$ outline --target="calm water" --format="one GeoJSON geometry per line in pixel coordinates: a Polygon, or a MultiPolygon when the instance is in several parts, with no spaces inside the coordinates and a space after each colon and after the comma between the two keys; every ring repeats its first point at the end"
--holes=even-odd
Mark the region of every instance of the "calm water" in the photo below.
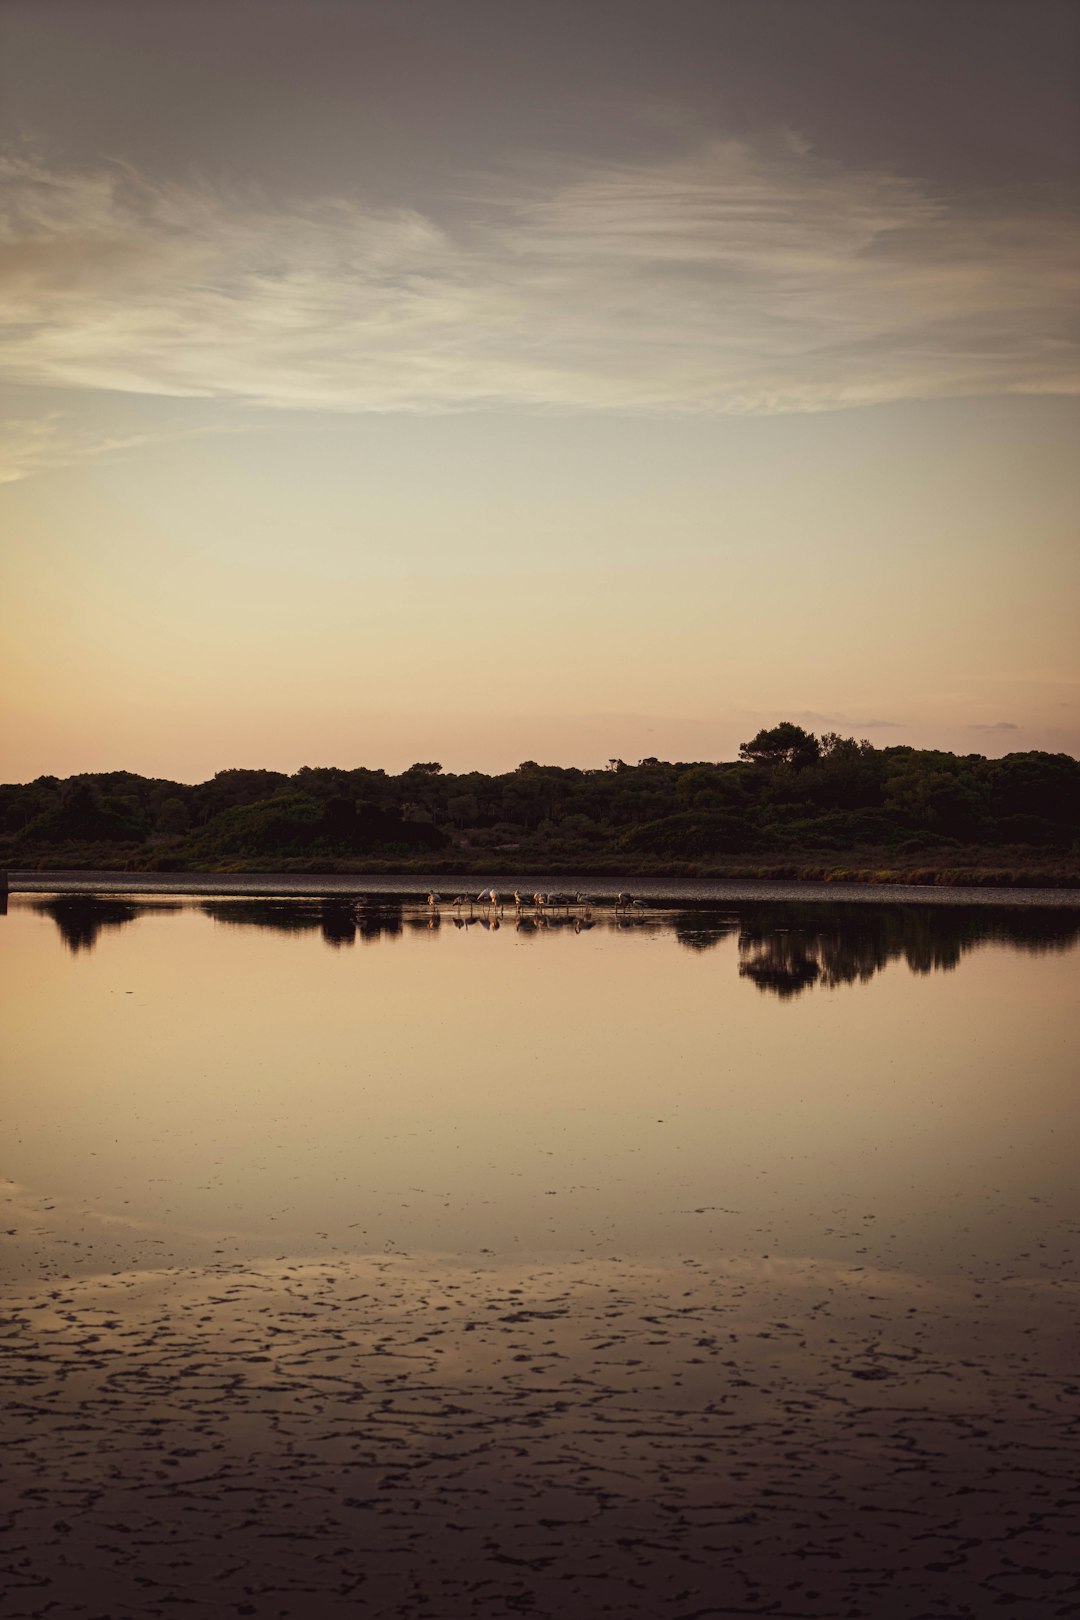
{"type": "Polygon", "coordinates": [[[0,924],[6,1002],[3,1122],[9,1384],[7,1486],[16,1507],[3,1546],[16,1578],[0,1613],[136,1616],[196,1603],[205,1614],[627,1615],[980,1616],[999,1602],[1030,1618],[1075,1612],[1077,1232],[1077,981],[1080,911],[1068,907],[718,902],[706,907],[515,918],[375,898],[109,897],[17,896],[0,924]]]}

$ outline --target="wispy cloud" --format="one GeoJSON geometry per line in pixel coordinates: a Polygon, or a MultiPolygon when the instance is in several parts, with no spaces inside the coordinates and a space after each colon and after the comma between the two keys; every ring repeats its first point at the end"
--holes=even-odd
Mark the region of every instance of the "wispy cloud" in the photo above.
{"type": "Polygon", "coordinates": [[[1002,721],[991,723],[972,723],[968,729],[985,733],[1007,733],[1019,731],[1021,729],[1016,723],[1002,721]]]}
{"type": "Polygon", "coordinates": [[[103,457],[142,447],[212,434],[248,432],[250,428],[244,424],[215,423],[134,433],[109,433],[95,430],[78,421],[69,412],[50,410],[36,417],[0,418],[0,485],[18,481],[45,469],[95,461],[103,457]]]}
{"type": "Polygon", "coordinates": [[[349,196],[285,202],[209,184],[157,184],[123,166],[64,172],[22,155],[0,160],[0,320],[7,331],[2,371],[21,383],[246,401],[267,406],[348,411],[447,411],[495,405],[540,409],[780,413],[971,393],[1080,392],[1080,368],[1066,328],[1080,261],[1080,228],[1059,199],[958,201],[933,195],[917,181],[824,161],[794,136],[752,142],[712,141],[674,162],[602,167],[535,162],[461,194],[448,224],[406,207],[371,207],[349,196]]]}
{"type": "Polygon", "coordinates": [[[15,482],[43,469],[93,459],[111,452],[141,446],[157,436],[150,434],[111,435],[91,432],[71,420],[68,413],[50,410],[37,417],[6,418],[0,421],[0,484],[15,482]]]}
{"type": "Polygon", "coordinates": [[[838,725],[849,730],[886,729],[901,729],[903,723],[895,720],[876,718],[853,718],[845,713],[822,713],[818,711],[793,711],[792,716],[787,716],[806,726],[834,727],[838,725]]]}
{"type": "Polygon", "coordinates": [[[49,412],[35,418],[10,418],[0,422],[0,484],[16,481],[60,460],[70,459],[67,446],[60,450],[63,440],[59,430],[59,413],[49,412]]]}

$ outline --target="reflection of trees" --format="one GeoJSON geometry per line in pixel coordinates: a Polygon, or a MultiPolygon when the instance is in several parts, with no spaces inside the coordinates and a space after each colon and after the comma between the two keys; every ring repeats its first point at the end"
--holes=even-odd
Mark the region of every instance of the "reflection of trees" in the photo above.
{"type": "Polygon", "coordinates": [[[56,896],[32,903],[36,912],[52,917],[65,943],[74,954],[81,950],[92,951],[102,929],[120,927],[134,920],[139,913],[140,907],[128,901],[84,895],[56,896]]]}
{"type": "Polygon", "coordinates": [[[891,961],[902,959],[914,974],[953,970],[964,954],[978,945],[997,941],[1031,953],[1067,949],[1080,935],[1080,911],[988,905],[965,906],[806,903],[740,907],[740,975],[781,996],[794,996],[816,983],[827,988],[868,981],[891,961]]]}
{"type": "Polygon", "coordinates": [[[403,932],[403,908],[400,901],[381,898],[377,900],[362,900],[357,903],[357,928],[361,940],[369,941],[384,937],[399,937],[403,932]]]}
{"type": "MultiPolygon", "coordinates": [[[[762,990],[770,990],[782,997],[795,996],[819,980],[822,975],[821,964],[800,936],[778,932],[739,961],[739,975],[750,979],[762,990]]],[[[746,948],[740,939],[740,953],[746,948]]]]}
{"type": "Polygon", "coordinates": [[[301,932],[318,929],[320,920],[318,906],[310,903],[259,899],[205,901],[199,906],[202,912],[217,922],[233,926],[265,928],[288,933],[301,932]]]}
{"type": "Polygon", "coordinates": [[[731,935],[739,927],[739,920],[728,912],[720,913],[704,910],[688,911],[676,915],[673,925],[678,942],[691,950],[702,951],[713,948],[722,939],[731,935]]]}
{"type": "MultiPolygon", "coordinates": [[[[201,901],[198,909],[216,922],[230,926],[267,929],[283,933],[318,932],[333,949],[354,944],[358,936],[363,942],[400,935],[403,928],[402,903],[392,899],[339,896],[290,899],[255,898],[217,899],[201,901]]],[[[89,895],[69,895],[34,902],[34,909],[53,918],[71,951],[92,950],[101,929],[120,927],[150,910],[176,909],[176,903],[107,898],[89,895]]]]}
{"type": "Polygon", "coordinates": [[[334,948],[353,944],[358,936],[364,941],[402,934],[402,903],[391,899],[369,900],[363,897],[327,897],[309,899],[229,899],[203,902],[200,909],[216,921],[234,926],[265,928],[292,933],[318,930],[327,944],[334,948]]]}
{"type": "Polygon", "coordinates": [[[320,910],[320,924],[322,936],[325,942],[332,947],[337,948],[341,946],[354,944],[356,936],[356,915],[354,906],[344,901],[327,900],[322,903],[320,910]]]}
{"type": "Polygon", "coordinates": [[[81,950],[92,951],[102,930],[119,928],[133,921],[144,912],[179,910],[178,903],[170,900],[152,901],[75,894],[50,897],[32,902],[32,909],[53,919],[65,943],[74,954],[81,950]]]}
{"type": "MultiPolygon", "coordinates": [[[[579,933],[595,927],[621,932],[639,930],[649,935],[671,930],[683,948],[703,953],[738,932],[739,974],[763,990],[787,999],[817,985],[828,988],[868,981],[892,961],[903,961],[913,974],[952,970],[966,953],[980,944],[998,942],[1029,953],[1066,950],[1080,938],[1080,908],[1015,907],[995,904],[953,905],[880,903],[768,902],[729,905],[723,912],[706,907],[665,914],[655,910],[639,916],[518,916],[514,927],[525,936],[562,931],[579,933]]],[[[214,921],[233,927],[267,928],[281,933],[316,933],[331,948],[398,937],[405,930],[434,931],[442,925],[439,913],[411,906],[407,918],[401,901],[387,896],[335,896],[215,898],[199,902],[199,909],[214,921]]],[[[179,902],[64,894],[32,901],[33,910],[52,918],[71,952],[92,951],[102,929],[123,927],[147,911],[178,908],[179,902]]],[[[498,927],[497,918],[453,916],[454,928],[498,927]]]]}

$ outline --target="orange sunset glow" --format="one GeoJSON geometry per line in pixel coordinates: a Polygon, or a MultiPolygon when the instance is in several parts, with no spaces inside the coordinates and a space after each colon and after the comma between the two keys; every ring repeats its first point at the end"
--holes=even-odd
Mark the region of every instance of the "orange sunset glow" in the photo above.
{"type": "Polygon", "coordinates": [[[5,780],[118,768],[195,782],[226,766],[378,765],[394,771],[429,756],[456,770],[506,771],[528,757],[592,767],[611,757],[732,758],[742,737],[779,719],[957,753],[1080,749],[1075,633],[1077,359],[1070,337],[1080,239],[1075,208],[1077,111],[1068,76],[1068,7],[1000,8],[973,49],[964,6],[561,6],[343,4],[175,6],[9,0],[0,19],[0,266],[5,780]]]}

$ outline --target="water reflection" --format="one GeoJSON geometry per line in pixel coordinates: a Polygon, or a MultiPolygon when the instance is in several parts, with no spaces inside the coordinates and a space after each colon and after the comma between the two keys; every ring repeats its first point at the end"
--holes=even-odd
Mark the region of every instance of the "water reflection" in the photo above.
{"type": "Polygon", "coordinates": [[[1080,912],[781,900],[518,916],[344,896],[228,899],[175,900],[169,918],[146,916],[146,896],[15,899],[0,942],[7,985],[4,1203],[6,1431],[21,1485],[5,1527],[13,1597],[0,1613],[84,1613],[88,1569],[99,1614],[150,1613],[210,1592],[206,1613],[639,1615],[707,1613],[731,1591],[744,1612],[812,1617],[988,1614],[1005,1596],[1023,1616],[1068,1612],[1060,1495],[1076,1467],[1067,1449],[1076,1323],[1075,955],[1080,912]],[[896,961],[869,995],[799,996],[811,986],[865,983],[896,961]],[[951,1548],[971,1544],[973,1580],[958,1588],[951,1548]],[[141,1568],[161,1577],[140,1611],[132,1580],[141,1568]],[[962,973],[930,981],[969,951],[962,973]]]}
{"type": "MultiPolygon", "coordinates": [[[[332,950],[412,933],[511,931],[518,938],[602,931],[651,937],[670,933],[686,950],[701,954],[737,937],[739,976],[766,993],[789,999],[808,990],[867,983],[893,961],[902,961],[915,975],[952,970],[967,952],[992,941],[1028,952],[1063,951],[1080,938],[1080,908],[806,902],[735,903],[720,911],[705,907],[669,910],[658,907],[629,915],[599,906],[577,910],[441,909],[389,897],[336,895],[331,897],[210,899],[195,903],[201,913],[224,926],[292,933],[317,933],[332,950]]],[[[101,931],[119,929],[149,910],[179,910],[190,903],[67,894],[31,902],[34,910],[55,920],[64,943],[74,953],[93,951],[101,931]]]]}
{"type": "Polygon", "coordinates": [[[835,905],[816,905],[775,907],[748,908],[740,914],[739,973],[763,991],[786,997],[796,996],[814,986],[829,988],[868,982],[891,962],[901,959],[912,973],[925,975],[937,971],[952,971],[967,952],[984,943],[999,942],[1027,952],[1066,950],[1080,935],[1080,912],[1069,910],[1027,911],[1005,907],[966,908],[962,907],[835,905]]]}
{"type": "Polygon", "coordinates": [[[33,902],[33,910],[49,917],[55,922],[65,944],[73,954],[92,951],[102,930],[119,928],[135,920],[141,914],[150,910],[170,910],[179,908],[168,903],[143,903],[85,895],[64,895],[33,902]]]}
{"type": "MultiPolygon", "coordinates": [[[[381,898],[375,901],[336,896],[313,900],[259,899],[205,901],[198,908],[216,922],[233,926],[264,928],[286,933],[319,932],[326,944],[333,948],[353,945],[358,937],[364,942],[401,935],[403,928],[403,907],[400,902],[381,898]]],[[[426,926],[426,918],[410,920],[410,926],[426,926]]]]}

